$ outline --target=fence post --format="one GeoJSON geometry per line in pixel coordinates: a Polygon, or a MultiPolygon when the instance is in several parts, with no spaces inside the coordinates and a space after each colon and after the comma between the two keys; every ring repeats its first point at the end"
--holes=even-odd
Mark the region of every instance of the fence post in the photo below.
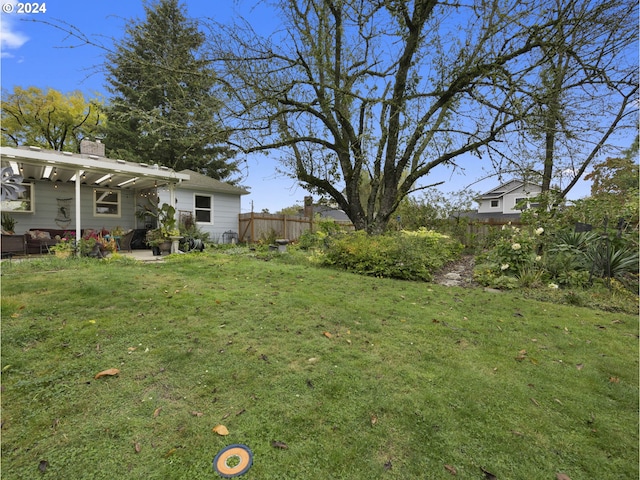
{"type": "Polygon", "coordinates": [[[250,237],[251,243],[255,243],[254,230],[254,213],[252,209],[250,219],[250,237]]]}

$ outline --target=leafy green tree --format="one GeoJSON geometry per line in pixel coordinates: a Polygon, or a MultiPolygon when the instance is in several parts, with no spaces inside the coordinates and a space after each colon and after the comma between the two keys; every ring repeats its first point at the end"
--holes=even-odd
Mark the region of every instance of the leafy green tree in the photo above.
{"type": "Polygon", "coordinates": [[[389,227],[393,229],[401,229],[416,230],[422,226],[447,232],[449,229],[448,223],[453,219],[459,218],[461,213],[473,209],[475,198],[480,194],[471,190],[462,190],[448,193],[444,193],[436,189],[429,189],[420,195],[410,196],[403,199],[395,213],[396,217],[389,222],[389,227]]]}
{"type": "Polygon", "coordinates": [[[1,143],[5,146],[19,146],[28,145],[61,151],[79,152],[81,139],[101,135],[104,130],[106,121],[102,103],[99,99],[86,100],[83,94],[78,91],[65,94],[53,89],[42,90],[35,87],[24,88],[15,87],[12,93],[2,90],[1,124],[1,143]]]}
{"type": "Polygon", "coordinates": [[[188,168],[220,180],[233,181],[229,178],[238,172],[237,162],[231,160],[235,152],[226,145],[227,137],[221,124],[216,120],[221,106],[216,90],[217,80],[210,63],[200,54],[205,37],[196,23],[186,17],[184,5],[177,0],[160,0],[145,6],[146,17],[144,21],[132,20],[126,27],[124,37],[106,57],[108,89],[113,95],[110,101],[108,138],[107,143],[117,156],[153,164],[157,163],[177,170],[188,168]]]}
{"type": "Polygon", "coordinates": [[[593,171],[584,178],[587,180],[592,180],[591,195],[597,197],[608,195],[615,197],[637,197],[638,189],[640,184],[639,171],[639,166],[637,162],[638,152],[638,143],[639,137],[636,137],[634,144],[630,149],[626,151],[624,156],[620,158],[608,158],[604,161],[593,166],[593,171]]]}

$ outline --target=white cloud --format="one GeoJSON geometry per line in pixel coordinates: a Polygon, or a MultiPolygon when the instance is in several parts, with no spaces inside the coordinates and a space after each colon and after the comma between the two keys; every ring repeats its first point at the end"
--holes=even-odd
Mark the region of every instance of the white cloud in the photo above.
{"type": "Polygon", "coordinates": [[[0,16],[0,50],[2,58],[10,58],[14,55],[6,50],[14,50],[19,48],[26,43],[29,39],[26,35],[16,29],[13,21],[12,14],[2,13],[0,16]]]}

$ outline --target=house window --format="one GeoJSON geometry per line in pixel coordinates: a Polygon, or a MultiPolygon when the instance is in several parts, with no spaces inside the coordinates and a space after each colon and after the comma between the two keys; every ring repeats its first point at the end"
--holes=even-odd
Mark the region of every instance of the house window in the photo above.
{"type": "Polygon", "coordinates": [[[213,200],[211,196],[195,195],[195,218],[197,223],[213,223],[213,200]]]}
{"type": "Polygon", "coordinates": [[[120,191],[107,189],[94,189],[94,216],[99,217],[120,217],[121,213],[120,204],[120,191]]]}
{"type": "Polygon", "coordinates": [[[494,208],[499,207],[499,200],[491,200],[490,205],[490,206],[494,208]]]}
{"type": "Polygon", "coordinates": [[[515,198],[514,209],[523,210],[529,209],[529,205],[527,201],[528,199],[524,197],[515,198]]]}
{"type": "Polygon", "coordinates": [[[24,189],[24,191],[20,192],[15,200],[4,200],[1,205],[3,212],[19,212],[32,213],[35,211],[34,204],[34,182],[24,182],[20,184],[24,189]]]}

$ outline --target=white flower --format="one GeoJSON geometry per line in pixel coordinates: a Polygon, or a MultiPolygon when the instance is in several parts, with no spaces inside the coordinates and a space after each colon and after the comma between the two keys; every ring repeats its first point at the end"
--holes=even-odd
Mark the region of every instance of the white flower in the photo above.
{"type": "Polygon", "coordinates": [[[507,262],[506,264],[502,264],[501,267],[500,267],[502,271],[507,270],[509,268],[509,264],[507,262]]]}
{"type": "Polygon", "coordinates": [[[535,261],[537,262],[541,261],[542,257],[539,255],[535,257],[535,261]]]}
{"type": "Polygon", "coordinates": [[[544,233],[544,228],[540,227],[538,228],[537,228],[535,232],[538,235],[542,235],[540,234],[544,233]]]}
{"type": "Polygon", "coordinates": [[[550,283],[548,286],[549,288],[554,289],[558,289],[559,287],[558,285],[554,283],[550,283]]]}
{"type": "Polygon", "coordinates": [[[516,243],[512,244],[511,248],[515,251],[519,250],[521,249],[521,245],[519,243],[516,243]]]}

